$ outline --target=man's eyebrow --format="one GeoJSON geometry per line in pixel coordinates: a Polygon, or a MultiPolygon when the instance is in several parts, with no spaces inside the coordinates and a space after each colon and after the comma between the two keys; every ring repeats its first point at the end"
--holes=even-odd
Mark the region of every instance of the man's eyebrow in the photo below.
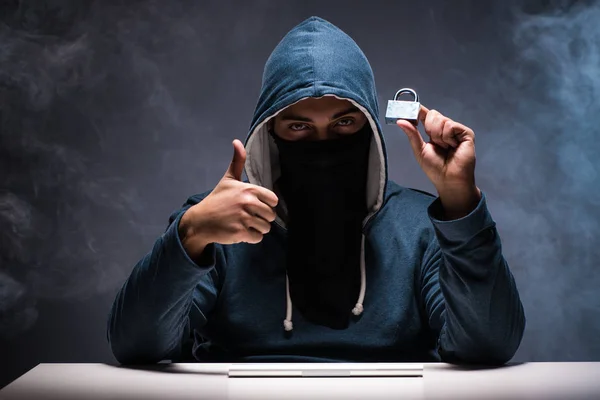
{"type": "Polygon", "coordinates": [[[281,121],[292,121],[313,122],[310,118],[308,118],[296,115],[290,114],[284,114],[281,119],[281,121]]]}
{"type": "Polygon", "coordinates": [[[331,118],[333,120],[341,117],[348,114],[361,111],[357,108],[358,107],[353,106],[352,107],[337,113],[331,118]]]}
{"type": "MultiPolygon", "coordinates": [[[[309,118],[307,118],[302,116],[290,114],[284,114],[281,119],[281,121],[297,121],[308,122],[312,123],[313,121],[309,118]]],[[[358,112],[360,111],[357,107],[353,106],[352,107],[334,114],[331,118],[331,120],[334,120],[351,113],[358,112]]]]}

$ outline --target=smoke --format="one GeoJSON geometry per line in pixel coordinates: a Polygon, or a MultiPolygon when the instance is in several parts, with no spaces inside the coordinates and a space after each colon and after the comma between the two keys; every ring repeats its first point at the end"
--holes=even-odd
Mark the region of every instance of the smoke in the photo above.
{"type": "Polygon", "coordinates": [[[114,290],[121,284],[139,253],[140,245],[164,228],[164,214],[157,221],[148,221],[143,217],[152,206],[145,197],[136,178],[146,166],[151,173],[151,152],[140,158],[136,153],[145,151],[139,136],[128,134],[131,129],[145,130],[146,139],[155,145],[164,126],[175,130],[185,124],[163,80],[159,66],[169,55],[167,43],[177,43],[194,35],[184,25],[172,23],[178,15],[162,14],[153,2],[123,8],[117,4],[71,1],[15,1],[2,3],[0,12],[0,151],[0,335],[12,336],[31,327],[37,318],[36,303],[38,299],[82,299],[114,290]],[[159,29],[159,35],[150,33],[159,29]]]}
{"type": "Polygon", "coordinates": [[[485,95],[513,111],[496,120],[499,126],[493,131],[495,147],[477,160],[480,176],[493,194],[493,215],[501,224],[505,254],[517,274],[528,319],[528,330],[522,347],[536,350],[527,358],[537,360],[555,360],[558,353],[563,360],[594,356],[590,346],[600,334],[600,297],[597,291],[600,281],[596,263],[600,258],[599,236],[600,232],[600,141],[600,96],[600,4],[593,2],[571,2],[530,2],[513,9],[511,24],[504,27],[510,38],[514,54],[498,63],[486,85],[485,95]]]}
{"type": "MultiPolygon", "coordinates": [[[[600,255],[600,83],[600,2],[540,0],[483,2],[474,0],[428,4],[430,19],[420,18],[419,51],[414,51],[406,40],[386,54],[390,60],[388,70],[392,83],[404,72],[410,85],[417,89],[424,104],[472,127],[476,135],[477,162],[476,173],[477,184],[486,193],[489,207],[502,238],[503,252],[515,277],[528,319],[525,335],[515,361],[573,361],[596,360],[600,357],[600,274],[597,266],[600,255]],[[401,53],[394,59],[389,53],[401,53]]],[[[425,175],[411,172],[412,163],[392,156],[390,172],[401,171],[400,183],[425,175]]],[[[397,134],[391,130],[391,144],[397,134]]]]}
{"type": "Polygon", "coordinates": [[[26,295],[26,289],[18,282],[10,276],[0,272],[0,325],[2,328],[2,335],[10,337],[23,330],[30,328],[36,320],[38,315],[33,299],[26,295]]]}
{"type": "MultiPolygon", "coordinates": [[[[502,237],[504,252],[517,279],[528,319],[522,358],[529,360],[566,360],[599,356],[600,275],[595,264],[600,258],[598,242],[600,215],[599,107],[600,79],[600,4],[596,1],[568,1],[484,2],[473,0],[428,3],[398,2],[393,10],[388,3],[356,5],[315,1],[275,9],[274,2],[176,2],[144,1],[13,0],[0,3],[0,335],[14,335],[33,326],[37,316],[36,305],[47,299],[82,299],[118,289],[133,266],[165,227],[166,215],[192,190],[208,190],[211,176],[221,176],[227,162],[214,150],[222,144],[228,158],[230,139],[243,137],[252,109],[238,110],[237,104],[253,104],[261,73],[264,60],[279,38],[273,31],[283,33],[307,14],[321,15],[362,37],[358,42],[370,48],[380,88],[397,87],[398,65],[408,64],[416,82],[436,93],[428,100],[446,114],[472,126],[477,134],[477,180],[485,192],[502,237]],[[399,15],[419,15],[411,34],[396,38],[400,44],[392,53],[386,40],[399,15]],[[425,55],[407,63],[406,55],[425,55]]],[[[395,159],[392,171],[408,171],[414,159],[395,159]]]]}
{"type": "Polygon", "coordinates": [[[255,56],[255,48],[238,45],[257,42],[272,3],[235,4],[183,1],[176,2],[148,1],[13,0],[0,3],[0,335],[12,335],[30,328],[36,319],[36,304],[44,300],[78,300],[115,291],[165,227],[167,217],[190,193],[207,190],[211,164],[227,165],[208,145],[216,137],[223,137],[223,128],[213,129],[209,122],[228,116],[231,137],[243,137],[250,117],[231,122],[231,98],[254,95],[240,90],[240,65],[231,62],[234,50],[237,60],[255,56]],[[222,25],[235,5],[236,25],[222,25]],[[220,81],[202,76],[202,72],[219,71],[220,81]]]}

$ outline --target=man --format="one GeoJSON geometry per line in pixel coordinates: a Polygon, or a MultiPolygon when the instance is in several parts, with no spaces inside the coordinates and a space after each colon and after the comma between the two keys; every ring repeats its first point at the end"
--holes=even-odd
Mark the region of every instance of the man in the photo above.
{"type": "Polygon", "coordinates": [[[168,227],[151,250],[137,265],[116,297],[109,320],[108,336],[114,355],[120,363],[154,363],[165,359],[233,362],[256,361],[441,361],[453,363],[503,364],[512,358],[520,343],[525,323],[523,308],[510,270],[502,255],[500,238],[486,206],[485,194],[477,188],[474,177],[475,155],[473,130],[423,106],[419,118],[430,140],[425,143],[415,126],[403,120],[396,123],[406,133],[419,164],[437,189],[438,197],[400,186],[388,180],[385,144],[378,118],[378,105],[373,73],[365,56],[353,40],[329,22],[313,17],[299,24],[282,39],[266,63],[261,93],[245,145],[234,140],[234,158],[219,184],[210,192],[190,197],[181,209],[171,215],[168,227]],[[245,167],[248,183],[240,180],[245,167]]]}

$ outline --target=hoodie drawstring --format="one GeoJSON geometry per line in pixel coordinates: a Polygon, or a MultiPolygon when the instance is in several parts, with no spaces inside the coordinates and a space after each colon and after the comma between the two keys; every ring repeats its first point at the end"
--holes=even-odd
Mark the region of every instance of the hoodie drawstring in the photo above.
{"type": "Polygon", "coordinates": [[[360,315],[364,310],[363,305],[366,289],[366,277],[365,254],[365,235],[363,234],[361,238],[361,246],[360,269],[361,281],[358,301],[352,311],[352,313],[356,316],[360,315]]]}
{"type": "Polygon", "coordinates": [[[287,305],[286,318],[284,321],[284,327],[285,331],[290,331],[293,329],[292,316],[292,304],[290,292],[289,287],[289,279],[286,271],[286,301],[287,305]]]}
{"type": "MultiPolygon", "coordinates": [[[[359,296],[356,304],[352,311],[352,313],[356,316],[360,315],[364,310],[363,304],[366,290],[366,277],[365,254],[365,237],[364,233],[361,237],[361,245],[360,268],[360,275],[361,279],[359,296]]],[[[292,315],[292,303],[289,286],[289,279],[286,271],[286,317],[283,322],[285,331],[289,331],[293,330],[292,315]]]]}

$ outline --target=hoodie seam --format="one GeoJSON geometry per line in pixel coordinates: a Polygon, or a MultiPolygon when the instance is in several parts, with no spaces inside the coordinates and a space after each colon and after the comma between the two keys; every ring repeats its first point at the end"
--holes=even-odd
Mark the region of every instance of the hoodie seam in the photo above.
{"type": "MultiPolygon", "coordinates": [[[[311,62],[311,68],[313,77],[312,78],[312,84],[313,96],[317,96],[316,83],[315,58],[314,55],[315,39],[315,35],[311,35],[310,40],[311,41],[309,49],[310,56],[311,62]]],[[[313,34],[314,33],[316,33],[316,24],[311,24],[313,34]]]]}

